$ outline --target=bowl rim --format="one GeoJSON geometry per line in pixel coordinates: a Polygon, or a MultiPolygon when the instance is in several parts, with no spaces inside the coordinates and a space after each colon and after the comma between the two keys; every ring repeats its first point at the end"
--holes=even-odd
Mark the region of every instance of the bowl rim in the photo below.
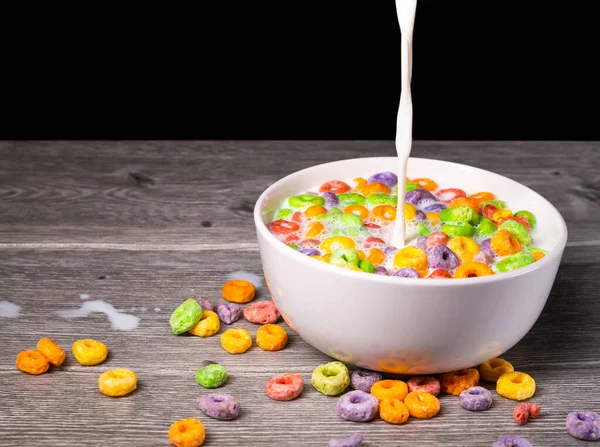
{"type": "Polygon", "coordinates": [[[282,183],[301,175],[305,172],[319,167],[347,162],[378,159],[397,160],[397,157],[379,157],[363,157],[344,159],[314,165],[292,173],[279,179],[263,191],[255,203],[253,214],[256,231],[285,256],[290,256],[297,261],[303,263],[309,267],[322,270],[333,275],[336,274],[349,279],[369,281],[374,283],[403,285],[419,285],[423,287],[452,287],[484,284],[497,282],[524,275],[544,267],[562,256],[568,240],[568,230],[563,216],[553,204],[543,196],[527,186],[508,177],[490,171],[466,164],[437,159],[408,157],[412,159],[472,169],[488,175],[499,177],[520,187],[529,190],[556,213],[560,233],[555,247],[546,254],[543,258],[529,265],[509,272],[472,278],[448,278],[452,281],[436,280],[422,281],[426,278],[410,278],[389,276],[365,273],[339,267],[323,262],[319,262],[288,247],[270,232],[261,215],[264,203],[269,194],[278,189],[282,183]]]}

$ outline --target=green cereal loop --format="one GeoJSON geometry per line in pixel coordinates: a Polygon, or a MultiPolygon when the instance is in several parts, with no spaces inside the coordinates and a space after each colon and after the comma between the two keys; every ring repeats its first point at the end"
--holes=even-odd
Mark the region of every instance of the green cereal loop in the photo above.
{"type": "Polygon", "coordinates": [[[363,260],[359,262],[359,268],[365,272],[370,273],[375,273],[376,270],[374,266],[371,262],[366,259],[363,260]]]}
{"type": "Polygon", "coordinates": [[[357,227],[348,226],[341,228],[341,229],[337,234],[341,234],[345,236],[351,237],[364,236],[368,236],[369,234],[364,227],[357,227]]]}
{"type": "Polygon", "coordinates": [[[188,331],[194,327],[202,317],[203,312],[202,308],[196,299],[190,298],[182,303],[175,309],[171,315],[169,322],[173,332],[178,335],[188,331]]]}
{"type": "Polygon", "coordinates": [[[344,193],[338,195],[338,199],[340,204],[344,206],[365,205],[366,199],[363,195],[356,193],[344,193]]]}
{"type": "Polygon", "coordinates": [[[467,206],[459,206],[454,208],[447,208],[441,211],[439,218],[441,222],[463,222],[471,224],[476,224],[479,222],[480,218],[479,214],[472,208],[467,206]]]}
{"type": "Polygon", "coordinates": [[[500,209],[504,209],[506,208],[506,204],[504,201],[500,200],[488,200],[490,201],[485,201],[480,203],[480,206],[482,210],[483,210],[486,205],[492,205],[497,208],[500,209]]]}
{"type": "Polygon", "coordinates": [[[315,389],[325,395],[333,396],[341,394],[350,384],[350,377],[348,368],[341,362],[336,361],[320,365],[312,372],[311,382],[315,389]]]}
{"type": "Polygon", "coordinates": [[[276,213],[275,220],[286,220],[290,215],[293,211],[292,210],[287,208],[284,208],[280,210],[276,213]]]}
{"type": "Polygon", "coordinates": [[[440,231],[451,237],[461,236],[472,237],[474,233],[474,227],[468,223],[464,222],[457,222],[450,224],[445,224],[441,226],[440,231]]]}
{"type": "Polygon", "coordinates": [[[351,265],[358,266],[360,261],[358,253],[355,249],[347,248],[341,247],[343,248],[339,248],[332,253],[330,259],[330,263],[334,265],[341,266],[351,265]]]}
{"type": "Polygon", "coordinates": [[[535,248],[531,247],[527,250],[529,250],[529,252],[533,253],[537,252],[542,253],[545,255],[549,252],[548,251],[544,249],[539,248],[535,248]]]}
{"type": "Polygon", "coordinates": [[[526,227],[522,224],[514,220],[506,220],[497,228],[500,230],[505,229],[517,239],[522,245],[527,246],[531,245],[532,241],[532,237],[526,227]]]}
{"type": "Polygon", "coordinates": [[[196,371],[195,378],[197,383],[206,388],[216,388],[224,384],[228,377],[226,369],[222,366],[218,364],[210,364],[196,371]]]}
{"type": "Polygon", "coordinates": [[[489,219],[485,217],[481,217],[479,224],[475,228],[475,235],[483,237],[492,235],[496,231],[496,227],[494,223],[489,219]]]}
{"type": "Polygon", "coordinates": [[[340,224],[344,227],[349,227],[362,228],[363,226],[363,222],[360,217],[353,213],[344,213],[340,218],[340,224]]]}
{"type": "Polygon", "coordinates": [[[289,205],[295,208],[301,208],[307,206],[315,206],[313,205],[323,206],[325,203],[325,199],[320,196],[316,196],[309,194],[301,194],[299,195],[293,196],[288,199],[289,205]]]}
{"type": "Polygon", "coordinates": [[[373,193],[368,196],[366,200],[369,205],[377,206],[378,205],[387,205],[396,206],[398,201],[397,196],[393,196],[383,193],[373,193]]]}
{"type": "Polygon", "coordinates": [[[417,226],[419,233],[420,236],[426,236],[426,237],[430,236],[431,232],[423,222],[419,222],[419,223],[417,226]]]}
{"type": "Polygon", "coordinates": [[[326,224],[330,224],[340,219],[338,218],[343,214],[342,211],[337,208],[332,208],[328,213],[317,216],[317,220],[324,222],[326,224]]]}
{"type": "Polygon", "coordinates": [[[536,219],[534,215],[530,211],[524,210],[522,210],[515,213],[514,216],[518,217],[522,217],[526,219],[529,223],[532,229],[535,227],[536,223],[536,219]]]}
{"type": "Polygon", "coordinates": [[[290,243],[286,245],[290,246],[289,247],[295,250],[298,250],[299,247],[296,244],[290,243]]]}
{"type": "Polygon", "coordinates": [[[406,188],[405,192],[408,192],[412,190],[419,189],[419,185],[413,182],[406,182],[406,188]]]}
{"type": "Polygon", "coordinates": [[[507,272],[524,267],[536,261],[532,254],[527,251],[521,251],[517,253],[512,255],[511,255],[500,261],[496,265],[497,270],[500,272],[507,272]]]}

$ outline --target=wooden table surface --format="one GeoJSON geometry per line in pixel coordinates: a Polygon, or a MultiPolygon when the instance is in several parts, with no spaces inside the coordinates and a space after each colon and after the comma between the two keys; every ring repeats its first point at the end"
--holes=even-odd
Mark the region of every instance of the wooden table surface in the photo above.
{"type": "MultiPolygon", "coordinates": [[[[4,446],[99,446],[168,446],[167,430],[173,421],[196,416],[206,425],[206,446],[326,446],[329,439],[360,431],[365,435],[365,446],[402,445],[489,446],[502,434],[526,436],[534,446],[580,446],[588,444],[568,436],[563,425],[568,411],[587,408],[600,412],[600,294],[598,290],[600,271],[600,142],[415,142],[412,156],[462,162],[503,174],[529,186],[549,199],[564,215],[570,232],[568,246],[548,303],[529,335],[503,356],[536,379],[538,387],[533,401],[542,406],[542,418],[519,427],[511,419],[515,403],[495,395],[493,409],[477,413],[462,410],[454,396],[441,396],[442,410],[436,418],[393,426],[379,419],[365,424],[343,421],[334,409],[338,398],[321,395],[309,385],[312,369],[330,359],[308,345],[291,331],[288,347],[278,352],[267,352],[255,347],[243,355],[230,355],[221,348],[219,335],[209,338],[172,335],[168,322],[171,311],[184,299],[198,294],[220,304],[220,288],[231,272],[242,270],[262,275],[252,215],[253,205],[261,192],[278,179],[297,170],[327,161],[365,156],[394,156],[393,142],[0,142],[0,299],[22,307],[16,318],[0,318],[0,444],[4,446]],[[217,361],[227,368],[231,377],[221,391],[237,396],[242,409],[239,419],[229,422],[207,418],[196,407],[196,397],[208,392],[196,383],[193,376],[202,360],[217,361]],[[22,373],[14,365],[19,350],[34,349],[38,338],[50,336],[67,350],[66,364],[37,377],[22,373]],[[130,331],[115,330],[104,313],[95,313],[86,318],[63,319],[56,312],[81,306],[83,293],[91,300],[102,300],[140,318],[138,327],[130,331]],[[139,389],[128,397],[110,398],[98,393],[97,378],[104,370],[120,367],[131,368],[138,374],[139,389]],[[292,371],[302,374],[306,385],[302,397],[292,402],[273,402],[264,393],[265,382],[275,374],[292,371]],[[108,360],[97,366],[80,366],[71,354],[70,345],[79,338],[101,339],[110,349],[108,360]]],[[[257,326],[242,320],[235,324],[255,333],[257,326]]],[[[257,299],[270,298],[264,285],[257,299]]]]}

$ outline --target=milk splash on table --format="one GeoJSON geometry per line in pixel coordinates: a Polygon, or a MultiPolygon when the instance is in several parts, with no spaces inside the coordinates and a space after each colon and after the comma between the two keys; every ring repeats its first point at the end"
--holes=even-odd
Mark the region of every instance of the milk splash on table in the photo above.
{"type": "Polygon", "coordinates": [[[401,249],[406,244],[404,203],[406,190],[406,173],[408,159],[410,155],[412,143],[412,120],[413,116],[411,92],[410,85],[412,73],[412,44],[416,7],[416,0],[396,0],[396,9],[401,32],[401,93],[397,118],[397,130],[395,143],[398,157],[397,175],[398,179],[398,202],[395,221],[390,244],[401,249]]]}

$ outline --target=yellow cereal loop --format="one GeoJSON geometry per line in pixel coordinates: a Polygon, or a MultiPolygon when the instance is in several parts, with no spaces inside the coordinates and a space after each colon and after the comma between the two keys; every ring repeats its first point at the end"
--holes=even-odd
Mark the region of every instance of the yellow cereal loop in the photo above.
{"type": "Polygon", "coordinates": [[[257,344],[261,349],[269,351],[276,351],[282,349],[287,343],[288,339],[288,335],[283,327],[275,324],[265,324],[258,329],[256,333],[256,340],[257,344]]]}
{"type": "Polygon", "coordinates": [[[209,337],[215,334],[219,331],[220,327],[220,321],[218,315],[213,311],[207,310],[203,310],[202,316],[199,322],[187,332],[191,333],[190,334],[202,337],[209,337]]]}
{"type": "Polygon", "coordinates": [[[372,248],[369,253],[368,259],[374,266],[378,266],[382,264],[385,260],[385,255],[381,249],[377,248],[372,248]]]}
{"type": "Polygon", "coordinates": [[[405,220],[407,221],[414,220],[416,217],[416,211],[417,211],[415,206],[409,203],[405,203],[404,206],[405,220]]]}
{"type": "Polygon", "coordinates": [[[348,237],[344,236],[334,236],[326,239],[320,244],[320,249],[326,253],[331,253],[340,248],[355,248],[355,244],[354,240],[348,237]]]}
{"type": "Polygon", "coordinates": [[[221,339],[221,344],[224,349],[228,352],[232,354],[240,354],[246,352],[252,345],[252,338],[250,334],[247,329],[241,328],[236,328],[234,329],[229,329],[222,334],[221,339]]]}
{"type": "Polygon", "coordinates": [[[304,213],[306,217],[315,217],[327,213],[327,209],[322,206],[317,205],[313,205],[306,209],[304,213]]]}
{"type": "Polygon", "coordinates": [[[519,401],[527,399],[533,396],[536,389],[536,385],[534,379],[529,375],[522,372],[514,371],[512,372],[504,373],[497,379],[496,390],[498,394],[506,398],[519,401]]]}
{"type": "Polygon", "coordinates": [[[472,238],[462,236],[458,236],[453,238],[448,241],[447,245],[459,258],[463,262],[467,262],[472,261],[475,254],[480,253],[480,248],[478,244],[472,238]]]}
{"type": "Polygon", "coordinates": [[[398,268],[414,268],[418,272],[422,272],[427,270],[428,266],[426,253],[422,250],[416,247],[412,246],[406,246],[395,255],[394,260],[394,266],[398,268]]]}
{"type": "Polygon", "coordinates": [[[97,365],[105,360],[108,354],[108,348],[104,343],[91,339],[82,339],[74,342],[72,346],[72,352],[77,361],[82,365],[87,366],[97,365]]]}
{"type": "Polygon", "coordinates": [[[534,262],[537,261],[538,261],[544,257],[546,255],[542,252],[536,251],[535,252],[531,252],[534,258],[534,262]]]}
{"type": "Polygon", "coordinates": [[[482,379],[489,382],[497,382],[498,378],[503,374],[509,372],[513,372],[514,368],[512,364],[505,360],[501,358],[493,358],[479,365],[478,370],[482,379]]]}
{"type": "Polygon", "coordinates": [[[107,371],[99,376],[98,383],[99,390],[102,394],[113,397],[119,397],[128,394],[137,388],[137,378],[135,373],[128,369],[122,369],[120,368],[107,371]]]}
{"type": "Polygon", "coordinates": [[[309,225],[309,229],[306,234],[306,238],[311,238],[315,237],[321,233],[324,229],[324,225],[320,222],[314,222],[309,225]]]}
{"type": "Polygon", "coordinates": [[[439,225],[440,221],[439,219],[440,213],[438,212],[428,212],[427,214],[426,212],[426,217],[430,222],[432,226],[436,226],[439,225]]]}

